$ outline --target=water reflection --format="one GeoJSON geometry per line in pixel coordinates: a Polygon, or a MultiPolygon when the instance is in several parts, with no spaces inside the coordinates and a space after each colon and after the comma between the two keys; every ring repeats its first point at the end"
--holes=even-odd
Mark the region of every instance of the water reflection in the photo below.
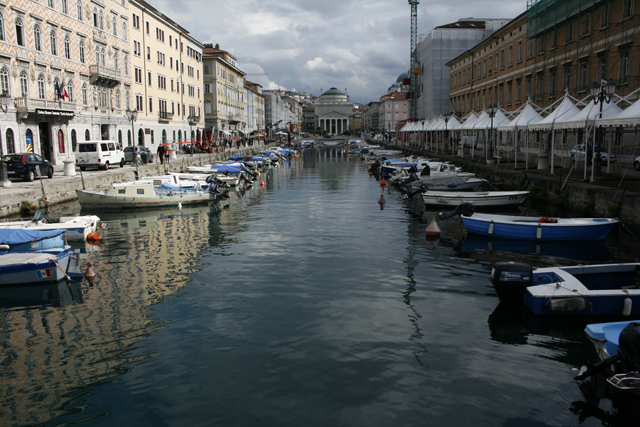
{"type": "Polygon", "coordinates": [[[54,283],[13,286],[6,286],[0,287],[0,308],[31,307],[31,308],[54,307],[64,307],[73,304],[78,304],[83,302],[83,292],[80,280],[71,282],[63,280],[54,283]]]}

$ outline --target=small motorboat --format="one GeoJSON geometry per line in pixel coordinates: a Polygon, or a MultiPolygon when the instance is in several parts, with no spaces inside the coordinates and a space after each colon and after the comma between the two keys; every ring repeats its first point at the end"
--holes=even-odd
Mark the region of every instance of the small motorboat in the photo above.
{"type": "Polygon", "coordinates": [[[64,251],[56,253],[41,252],[35,253],[29,253],[25,252],[0,254],[0,286],[56,282],[64,279],[73,280],[80,279],[84,276],[79,272],[78,261],[79,255],[70,251],[64,251]]]}
{"type": "Polygon", "coordinates": [[[586,325],[585,332],[594,345],[599,359],[598,363],[585,365],[579,370],[579,374],[575,379],[584,379],[601,372],[606,373],[606,381],[616,389],[636,395],[640,394],[640,323],[633,321],[622,321],[593,324],[586,325]]]}
{"type": "Polygon", "coordinates": [[[437,191],[428,190],[422,194],[425,204],[441,206],[457,206],[463,203],[469,203],[474,207],[501,206],[517,205],[523,203],[529,193],[528,191],[500,191],[478,192],[437,191]]]}
{"type": "Polygon", "coordinates": [[[525,304],[535,315],[583,315],[640,316],[640,263],[627,263],[552,267],[533,269],[528,264],[519,262],[499,262],[494,265],[491,275],[491,281],[501,301],[508,303],[525,304]]]}
{"type": "Polygon", "coordinates": [[[530,240],[551,241],[575,241],[600,240],[604,239],[614,226],[618,223],[618,219],[606,218],[561,218],[514,216],[473,213],[469,215],[460,215],[468,233],[496,237],[530,240]]]}
{"type": "Polygon", "coordinates": [[[96,233],[99,226],[100,217],[92,215],[62,216],[54,219],[41,217],[41,211],[38,211],[32,220],[25,220],[5,222],[0,222],[0,229],[23,229],[47,231],[58,230],[66,231],[65,236],[67,241],[85,241],[91,233],[96,233]]]}
{"type": "Polygon", "coordinates": [[[29,252],[38,252],[49,251],[58,252],[63,251],[69,248],[64,237],[65,229],[49,230],[13,229],[0,229],[0,253],[29,252]]]}

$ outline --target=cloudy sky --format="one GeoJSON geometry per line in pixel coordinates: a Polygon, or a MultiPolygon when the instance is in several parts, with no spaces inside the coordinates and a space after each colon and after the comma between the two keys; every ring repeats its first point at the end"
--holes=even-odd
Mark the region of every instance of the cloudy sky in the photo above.
{"type": "MultiPolygon", "coordinates": [[[[408,70],[410,43],[410,6],[407,0],[148,0],[152,5],[188,30],[199,42],[219,44],[221,49],[228,51],[237,58],[239,65],[247,74],[247,79],[269,88],[280,87],[319,95],[321,89],[325,91],[332,87],[342,90],[347,89],[352,101],[362,103],[377,100],[403,71],[408,70]]],[[[526,10],[526,0],[421,0],[418,6],[418,34],[427,33],[436,26],[454,22],[462,18],[512,18],[526,10]]]]}

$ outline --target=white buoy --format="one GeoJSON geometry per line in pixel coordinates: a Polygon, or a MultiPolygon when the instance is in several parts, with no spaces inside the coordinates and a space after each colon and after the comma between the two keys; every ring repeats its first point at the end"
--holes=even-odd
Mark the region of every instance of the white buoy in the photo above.
{"type": "Polygon", "coordinates": [[[436,238],[440,236],[441,232],[441,231],[438,225],[435,216],[432,221],[429,225],[426,230],[426,237],[429,238],[436,238]]]}
{"type": "Polygon", "coordinates": [[[630,316],[632,309],[632,300],[628,297],[626,298],[625,299],[623,305],[623,311],[622,313],[624,317],[630,316]]]}
{"type": "Polygon", "coordinates": [[[178,204],[178,209],[182,209],[182,205],[180,201],[178,204]]]}

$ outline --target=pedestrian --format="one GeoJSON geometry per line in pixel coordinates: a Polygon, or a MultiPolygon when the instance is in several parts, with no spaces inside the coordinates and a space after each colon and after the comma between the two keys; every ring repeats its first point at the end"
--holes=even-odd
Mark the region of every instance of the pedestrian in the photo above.
{"type": "Polygon", "coordinates": [[[166,146],[164,149],[164,160],[168,165],[169,161],[170,150],[169,146],[166,146]]]}
{"type": "Polygon", "coordinates": [[[142,164],[141,156],[139,147],[136,146],[135,151],[136,164],[137,166],[141,166],[142,164]]]}
{"type": "Polygon", "coordinates": [[[164,161],[165,147],[161,144],[160,144],[157,150],[157,154],[160,162],[162,165],[164,161]]]}

